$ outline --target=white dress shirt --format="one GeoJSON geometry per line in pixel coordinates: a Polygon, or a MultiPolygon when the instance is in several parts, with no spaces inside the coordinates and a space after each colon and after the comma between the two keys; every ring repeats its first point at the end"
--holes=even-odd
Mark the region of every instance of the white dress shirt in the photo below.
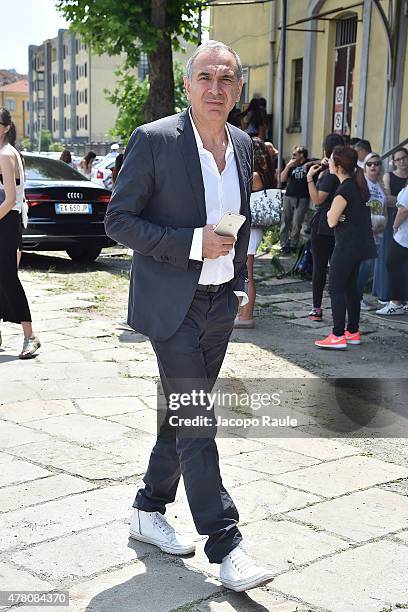
{"type": "MultiPolygon", "coordinates": [[[[212,153],[204,148],[201,138],[195,125],[190,111],[190,117],[197,145],[200,161],[205,192],[205,199],[207,223],[215,225],[220,221],[225,212],[229,211],[239,213],[241,204],[241,196],[239,180],[234,151],[230,135],[227,128],[228,143],[225,154],[225,169],[220,173],[212,153]]],[[[190,253],[190,259],[203,261],[199,284],[207,285],[212,284],[216,285],[228,282],[234,277],[234,268],[233,261],[235,253],[234,247],[227,255],[212,259],[202,258],[203,228],[195,228],[190,253]]]]}

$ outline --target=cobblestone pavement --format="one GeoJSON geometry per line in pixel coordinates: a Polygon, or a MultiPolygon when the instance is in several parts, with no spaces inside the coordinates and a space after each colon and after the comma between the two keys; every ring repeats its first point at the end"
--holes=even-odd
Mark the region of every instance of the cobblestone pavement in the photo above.
{"type": "MultiPolygon", "coordinates": [[[[196,555],[181,559],[162,554],[153,547],[127,539],[133,499],[147,463],[156,428],[155,385],[158,373],[152,350],[144,337],[115,326],[116,317],[123,316],[126,291],[109,303],[109,292],[101,310],[100,291],[91,284],[97,269],[109,269],[109,261],[103,259],[88,271],[90,281],[75,291],[65,289],[62,266],[55,257],[54,270],[40,265],[34,275],[31,269],[22,270],[22,278],[30,298],[37,330],[43,344],[37,358],[25,363],[16,359],[21,339],[16,325],[2,325],[3,345],[0,355],[0,589],[15,590],[70,590],[70,608],[19,606],[18,610],[55,610],[110,612],[298,611],[369,612],[408,608],[408,447],[402,435],[399,439],[345,436],[333,438],[317,437],[219,439],[223,479],[240,511],[242,531],[249,551],[276,574],[270,586],[235,595],[222,587],[216,578],[217,566],[208,564],[203,551],[204,539],[195,532],[182,485],[168,515],[171,521],[197,541],[196,555]]],[[[364,345],[339,355],[313,349],[317,326],[305,319],[310,303],[310,282],[271,280],[268,260],[257,261],[259,299],[256,329],[234,332],[223,370],[223,377],[245,380],[252,378],[313,379],[320,377],[406,378],[408,325],[404,320],[383,321],[371,314],[363,314],[364,345]]],[[[319,336],[328,330],[328,316],[325,324],[317,324],[319,336]]]]}

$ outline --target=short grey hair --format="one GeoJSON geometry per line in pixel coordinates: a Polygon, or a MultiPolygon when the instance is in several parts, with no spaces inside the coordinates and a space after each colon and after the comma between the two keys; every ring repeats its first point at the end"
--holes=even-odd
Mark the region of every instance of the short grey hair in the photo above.
{"type": "Polygon", "coordinates": [[[234,56],[236,63],[236,75],[238,80],[241,79],[243,74],[242,65],[240,58],[236,51],[229,46],[221,42],[213,40],[209,40],[198,47],[193,54],[189,59],[186,66],[186,76],[191,83],[193,68],[193,64],[195,60],[199,54],[208,50],[214,50],[212,51],[222,50],[230,52],[234,56]]]}

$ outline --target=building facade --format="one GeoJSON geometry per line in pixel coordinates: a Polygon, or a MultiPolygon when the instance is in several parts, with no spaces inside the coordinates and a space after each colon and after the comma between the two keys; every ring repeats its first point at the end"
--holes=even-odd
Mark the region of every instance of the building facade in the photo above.
{"type": "Polygon", "coordinates": [[[17,140],[20,144],[23,139],[28,137],[29,133],[29,102],[28,79],[23,79],[0,87],[0,107],[5,107],[10,111],[13,120],[16,126],[17,140]]]}
{"type": "Polygon", "coordinates": [[[29,46],[30,138],[37,139],[40,131],[45,128],[52,133],[53,139],[69,143],[104,142],[110,139],[108,133],[115,123],[117,112],[116,108],[106,100],[105,90],[113,91],[116,81],[115,70],[123,64],[125,56],[109,56],[105,54],[98,56],[91,53],[89,47],[81,41],[79,36],[66,30],[60,29],[56,38],[44,41],[40,46],[29,46]]]}
{"type": "Polygon", "coordinates": [[[286,157],[295,144],[304,144],[315,155],[320,155],[325,134],[334,131],[370,140],[374,150],[384,152],[405,139],[408,135],[408,100],[408,53],[407,42],[408,20],[408,0],[374,0],[307,0],[287,0],[287,15],[285,73],[284,83],[280,79],[280,67],[282,60],[281,0],[275,0],[260,4],[228,5],[228,0],[221,6],[211,8],[210,37],[228,43],[240,54],[244,68],[244,102],[248,102],[253,96],[264,96],[268,103],[268,112],[271,117],[271,137],[277,142],[281,90],[284,86],[284,124],[283,153],[286,157]]]}

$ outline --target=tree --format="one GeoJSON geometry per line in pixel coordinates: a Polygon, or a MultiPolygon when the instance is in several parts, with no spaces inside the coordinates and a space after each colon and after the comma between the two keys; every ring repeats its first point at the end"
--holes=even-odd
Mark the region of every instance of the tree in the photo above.
{"type": "Polygon", "coordinates": [[[52,141],[52,135],[50,131],[45,129],[42,129],[39,135],[39,149],[43,151],[48,151],[52,141]]]}
{"type": "Polygon", "coordinates": [[[150,121],[172,114],[174,110],[174,89],[172,55],[172,48],[179,48],[178,36],[189,42],[196,43],[198,30],[197,17],[198,12],[197,3],[185,0],[57,0],[56,5],[67,21],[71,23],[72,29],[80,34],[84,41],[89,44],[99,54],[106,52],[111,56],[125,51],[127,55],[126,69],[137,67],[142,50],[148,57],[150,90],[144,110],[144,121],[150,121]]]}
{"type": "MultiPolygon", "coordinates": [[[[133,73],[125,69],[120,69],[116,71],[117,81],[115,89],[111,92],[106,91],[107,99],[119,109],[114,128],[109,132],[112,136],[120,138],[126,143],[134,129],[145,122],[144,113],[145,106],[148,99],[149,91],[149,83],[147,79],[140,81],[133,73]]],[[[179,112],[187,107],[188,104],[184,89],[183,78],[184,71],[182,66],[179,62],[175,62],[174,69],[174,85],[175,111],[179,112]]]]}

